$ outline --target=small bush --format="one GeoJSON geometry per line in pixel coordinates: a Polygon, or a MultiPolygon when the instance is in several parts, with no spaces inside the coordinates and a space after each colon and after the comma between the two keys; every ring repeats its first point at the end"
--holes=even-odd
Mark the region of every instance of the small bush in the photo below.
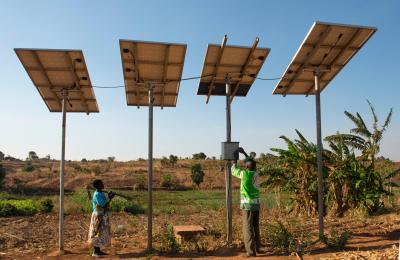
{"type": "Polygon", "coordinates": [[[167,188],[171,187],[172,186],[173,186],[172,178],[171,174],[162,174],[161,177],[161,186],[167,188]]]}
{"type": "Polygon", "coordinates": [[[54,207],[54,205],[51,199],[47,198],[46,199],[42,199],[39,203],[39,210],[42,212],[47,213],[51,212],[54,207]]]}
{"type": "Polygon", "coordinates": [[[346,229],[345,231],[340,234],[339,233],[336,228],[331,228],[330,231],[329,236],[325,236],[324,239],[324,243],[329,247],[339,250],[343,250],[346,246],[351,236],[351,235],[350,231],[346,229]]]}
{"type": "Polygon", "coordinates": [[[35,166],[33,165],[32,164],[29,160],[27,163],[26,162],[22,169],[23,172],[31,172],[35,170],[35,166]]]}
{"type": "Polygon", "coordinates": [[[176,253],[180,251],[180,247],[176,240],[175,235],[173,230],[173,226],[170,224],[166,224],[168,225],[165,225],[162,233],[160,237],[161,242],[160,249],[161,252],[170,253],[176,253]]]}
{"type": "Polygon", "coordinates": [[[140,175],[135,178],[135,191],[136,189],[141,190],[145,189],[146,185],[146,181],[147,181],[145,176],[144,175],[140,175]]]}
{"type": "Polygon", "coordinates": [[[201,164],[195,164],[191,166],[191,178],[194,184],[196,184],[198,187],[204,180],[204,175],[205,175],[203,170],[201,164]]]}
{"type": "Polygon", "coordinates": [[[284,224],[278,221],[276,224],[268,224],[266,225],[265,234],[267,241],[270,245],[279,249],[285,252],[286,253],[288,253],[292,251],[293,247],[295,247],[295,240],[293,236],[289,230],[288,230],[284,224]]]}
{"type": "Polygon", "coordinates": [[[311,241],[305,240],[304,234],[296,235],[296,236],[281,222],[277,220],[276,224],[267,224],[265,230],[265,236],[268,243],[273,247],[278,249],[283,252],[287,254],[294,252],[302,254],[307,246],[311,245],[311,241]]]}

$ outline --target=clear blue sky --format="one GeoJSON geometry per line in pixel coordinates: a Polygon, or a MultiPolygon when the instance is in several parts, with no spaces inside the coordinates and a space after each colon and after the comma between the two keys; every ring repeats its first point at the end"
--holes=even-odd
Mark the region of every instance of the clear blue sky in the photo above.
{"type": "MultiPolygon", "coordinates": [[[[15,55],[13,47],[83,49],[92,84],[105,86],[122,85],[123,81],[118,39],[144,40],[185,43],[188,45],[183,77],[198,76],[201,72],[204,54],[208,43],[220,43],[224,34],[228,35],[230,45],[251,45],[256,36],[260,37],[259,46],[272,48],[260,74],[261,78],[281,76],[312,24],[316,20],[378,27],[378,31],[342,71],[322,94],[322,130],[324,136],[338,131],[346,132],[352,125],[342,111],[360,112],[370,123],[370,115],[366,99],[373,103],[382,122],[391,107],[395,110],[390,128],[385,134],[380,154],[400,162],[400,89],[398,81],[400,74],[400,1],[281,1],[77,1],[33,1],[1,0],[0,5],[0,79],[1,98],[0,107],[0,151],[23,159],[31,149],[41,156],[48,154],[55,158],[60,158],[61,140],[61,113],[50,113],[15,55]]],[[[67,118],[67,159],[75,160],[101,158],[114,155],[119,160],[129,160],[147,156],[147,108],[127,107],[123,88],[117,89],[94,89],[100,109],[100,114],[70,114],[67,118]]],[[[246,98],[235,98],[232,109],[232,137],[249,151],[268,152],[271,147],[284,147],[279,135],[295,136],[294,128],[300,129],[309,140],[315,140],[315,105],[313,97],[294,96],[285,98],[271,94],[276,82],[256,81],[246,98]]],[[[156,157],[172,154],[187,156],[201,151],[212,157],[220,155],[220,142],[225,140],[225,109],[224,98],[213,97],[207,106],[203,96],[196,96],[198,81],[184,81],[181,85],[177,108],[155,109],[154,153],[156,157]]]]}

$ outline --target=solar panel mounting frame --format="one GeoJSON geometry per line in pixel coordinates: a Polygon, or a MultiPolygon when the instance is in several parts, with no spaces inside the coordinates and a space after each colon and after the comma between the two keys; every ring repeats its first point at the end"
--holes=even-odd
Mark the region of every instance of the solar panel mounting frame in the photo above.
{"type": "Polygon", "coordinates": [[[96,99],[90,79],[84,56],[81,50],[67,49],[49,49],[27,48],[14,48],[15,51],[25,70],[38,91],[50,112],[62,112],[62,97],[61,92],[64,88],[69,91],[68,101],[67,112],[80,113],[78,112],[91,113],[98,113],[99,111],[96,99]],[[63,66],[47,66],[46,63],[63,63],[63,66]],[[55,60],[50,57],[56,55],[65,60],[63,62],[58,59],[55,60]],[[63,79],[69,83],[62,83],[54,84],[53,81],[59,81],[63,79]],[[48,83],[40,84],[40,79],[44,80],[48,83]],[[35,62],[35,66],[30,65],[35,62]],[[50,92],[52,97],[48,97],[50,92]],[[55,101],[56,105],[53,104],[55,101]]]}
{"type": "Polygon", "coordinates": [[[351,59],[365,44],[378,29],[374,27],[347,25],[348,24],[329,23],[317,21],[313,24],[285,71],[281,79],[273,90],[273,94],[283,95],[284,96],[288,94],[297,95],[315,95],[314,79],[312,73],[313,69],[319,67],[321,71],[320,79],[321,91],[323,91],[327,86],[351,59]],[[327,57],[323,57],[322,61],[310,63],[313,58],[322,52],[322,49],[328,49],[327,57]],[[332,37],[334,33],[343,32],[341,38],[334,38],[337,42],[332,45],[323,42],[332,37]],[[293,92],[296,83],[308,84],[305,91],[293,92]],[[310,43],[311,37],[315,37],[316,33],[324,27],[326,28],[315,43],[310,43]],[[306,61],[298,62],[300,56],[304,56],[306,49],[311,49],[306,56],[306,61]],[[331,51],[336,51],[337,53],[328,64],[323,64],[326,58],[336,53],[331,51]],[[344,35],[345,30],[350,30],[349,35],[344,35]],[[339,42],[347,38],[347,41],[338,45],[339,42]],[[295,71],[290,67],[298,67],[295,71]],[[341,60],[344,62],[336,63],[341,60]]]}
{"type": "Polygon", "coordinates": [[[155,98],[153,106],[168,107],[175,107],[176,105],[179,92],[180,82],[182,75],[187,46],[183,44],[161,42],[145,41],[130,40],[120,39],[120,49],[125,86],[126,96],[128,106],[148,106],[148,102],[146,100],[146,95],[148,98],[148,89],[150,84],[153,86],[154,90],[153,94],[155,98]],[[152,47],[150,46],[158,46],[165,50],[161,50],[158,60],[144,60],[139,57],[144,55],[145,51],[144,46],[152,47]],[[147,66],[158,66],[158,71],[162,66],[162,71],[157,79],[144,78],[139,74],[141,69],[147,66]],[[177,71],[174,79],[171,79],[169,73],[174,70],[173,67],[178,67],[178,71],[177,71]],[[179,59],[179,62],[168,61],[171,59],[179,59]],[[138,52],[139,47],[143,49],[143,52],[138,52]],[[166,89],[172,89],[174,90],[167,92],[166,89]],[[133,78],[127,74],[134,74],[133,78]],[[142,87],[142,91],[138,89],[142,87]],[[135,95],[135,98],[130,97],[135,95]]]}

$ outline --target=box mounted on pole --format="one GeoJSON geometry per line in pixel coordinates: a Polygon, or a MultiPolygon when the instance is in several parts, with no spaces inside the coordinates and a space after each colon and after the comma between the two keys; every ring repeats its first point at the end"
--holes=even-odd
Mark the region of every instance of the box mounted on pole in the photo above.
{"type": "Polygon", "coordinates": [[[330,82],[350,60],[361,48],[376,31],[378,29],[371,27],[357,26],[331,23],[315,22],[286,70],[282,78],[274,89],[273,94],[282,95],[315,95],[316,101],[317,158],[318,186],[318,204],[319,226],[319,235],[322,240],[324,236],[324,226],[323,217],[324,213],[323,196],[323,191],[322,154],[323,148],[322,144],[321,123],[320,94],[330,82]]]}
{"type": "Polygon", "coordinates": [[[148,208],[147,212],[148,218],[148,225],[147,229],[148,233],[147,250],[152,251],[152,180],[153,168],[153,107],[175,107],[176,105],[183,68],[186,50],[186,45],[182,44],[163,43],[126,40],[120,40],[120,48],[125,86],[127,105],[140,107],[145,106],[149,107],[148,162],[148,208]]]}
{"type": "Polygon", "coordinates": [[[270,48],[258,48],[259,38],[257,37],[251,47],[237,46],[227,45],[227,36],[225,35],[221,45],[209,44],[207,50],[198,89],[197,94],[206,96],[206,103],[208,103],[211,96],[224,96],[226,100],[226,142],[222,143],[222,157],[227,160],[226,165],[226,194],[227,216],[227,242],[232,243],[232,188],[231,165],[229,160],[235,159],[233,153],[235,147],[238,148],[238,142],[231,142],[231,102],[235,96],[246,96],[251,86],[255,80],[270,51],[270,48]]]}
{"type": "Polygon", "coordinates": [[[62,136],[61,149],[60,172],[59,229],[59,253],[64,254],[64,180],[65,158],[66,117],[66,112],[82,112],[87,114],[99,112],[98,106],[96,100],[92,87],[88,71],[85,62],[82,51],[78,50],[58,50],[36,49],[14,49],[17,55],[48,108],[50,112],[62,112],[62,136]]]}

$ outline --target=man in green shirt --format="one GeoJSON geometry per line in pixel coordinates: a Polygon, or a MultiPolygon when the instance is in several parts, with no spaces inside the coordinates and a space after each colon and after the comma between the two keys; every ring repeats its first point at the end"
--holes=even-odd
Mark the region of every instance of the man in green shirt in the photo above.
{"type": "Polygon", "coordinates": [[[260,206],[259,201],[259,175],[256,169],[255,154],[251,153],[252,157],[247,155],[243,148],[240,147],[236,152],[235,156],[238,160],[240,152],[246,156],[245,163],[246,168],[242,169],[237,166],[237,161],[235,160],[232,166],[232,175],[241,179],[240,193],[241,199],[240,207],[243,211],[243,228],[244,242],[247,256],[256,256],[256,252],[260,253],[260,245],[259,218],[259,210],[260,206]]]}

